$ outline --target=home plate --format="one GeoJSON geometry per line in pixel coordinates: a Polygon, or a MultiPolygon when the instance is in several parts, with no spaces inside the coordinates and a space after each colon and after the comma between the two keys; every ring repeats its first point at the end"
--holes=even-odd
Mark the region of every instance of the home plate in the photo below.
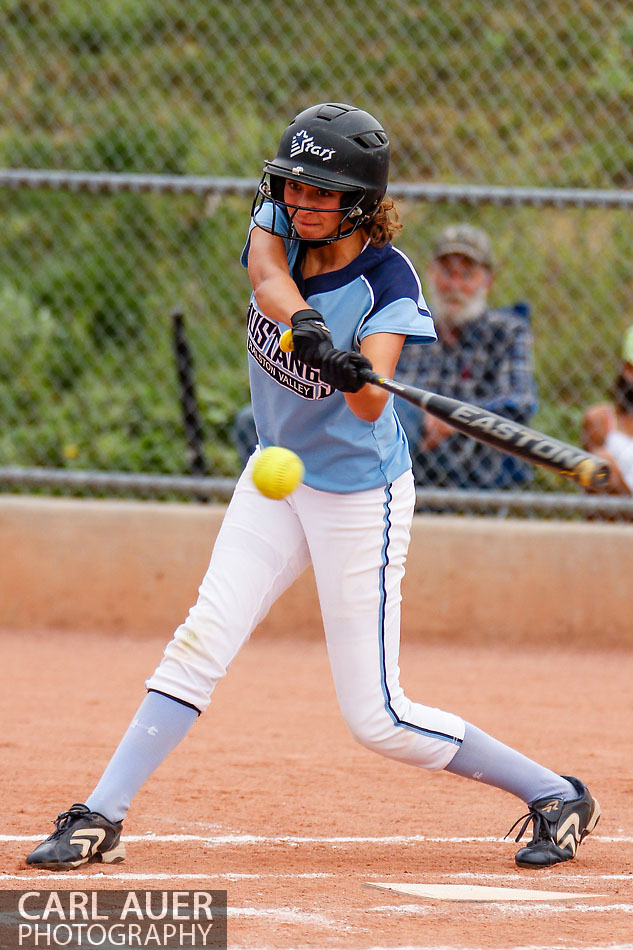
{"type": "Polygon", "coordinates": [[[583,892],[544,891],[530,889],[459,884],[393,883],[367,882],[364,886],[423,899],[479,902],[522,901],[545,901],[579,899],[606,896],[599,894],[590,894],[583,892]]]}

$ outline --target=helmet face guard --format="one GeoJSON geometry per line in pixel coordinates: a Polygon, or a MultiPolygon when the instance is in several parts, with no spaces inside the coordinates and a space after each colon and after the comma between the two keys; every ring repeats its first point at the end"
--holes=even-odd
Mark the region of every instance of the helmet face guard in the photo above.
{"type": "Polygon", "coordinates": [[[292,223],[298,210],[313,210],[322,213],[335,212],[342,215],[335,232],[316,244],[327,244],[351,235],[361,226],[369,223],[377,212],[387,187],[389,160],[389,143],[386,134],[374,117],[346,104],[326,103],[306,109],[294,119],[283,134],[276,158],[266,162],[251,211],[255,224],[265,230],[289,239],[314,243],[313,239],[300,237],[292,223]],[[284,200],[284,180],[295,180],[311,186],[341,193],[340,207],[336,209],[300,207],[284,200]],[[265,203],[272,203],[272,221],[270,225],[257,220],[259,211],[265,203]]]}
{"type": "Polygon", "coordinates": [[[326,209],[294,204],[283,200],[284,186],[285,179],[266,171],[260,181],[252,207],[251,214],[257,226],[275,235],[294,240],[320,244],[331,243],[352,234],[366,220],[361,208],[362,201],[366,194],[365,188],[347,192],[340,192],[329,183],[324,182],[320,187],[336,192],[342,196],[339,208],[326,209]],[[333,214],[340,215],[337,228],[331,235],[316,242],[310,238],[304,238],[299,235],[294,225],[294,219],[298,211],[316,211],[320,214],[333,214]],[[267,202],[272,204],[272,220],[269,226],[258,220],[258,213],[262,207],[267,202]]]}

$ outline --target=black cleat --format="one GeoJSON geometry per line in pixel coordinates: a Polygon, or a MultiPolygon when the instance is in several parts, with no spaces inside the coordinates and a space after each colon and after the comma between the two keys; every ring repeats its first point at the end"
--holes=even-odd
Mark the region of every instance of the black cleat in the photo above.
{"type": "Polygon", "coordinates": [[[114,823],[97,813],[91,812],[85,804],[73,804],[69,810],[61,813],[55,820],[56,830],[30,853],[26,860],[28,865],[38,868],[57,870],[71,869],[90,862],[119,863],[125,859],[125,846],[120,842],[122,822],[114,823]]]}
{"type": "Polygon", "coordinates": [[[525,818],[525,822],[515,840],[519,841],[525,832],[529,822],[533,822],[533,836],[531,841],[517,852],[515,860],[518,867],[535,869],[549,867],[566,861],[575,857],[578,847],[585,837],[594,830],[600,817],[599,803],[591,796],[585,785],[576,778],[563,776],[568,781],[577,789],[579,797],[569,802],[559,798],[542,798],[529,804],[529,813],[518,820],[509,831],[508,835],[513,831],[517,824],[525,818]]]}

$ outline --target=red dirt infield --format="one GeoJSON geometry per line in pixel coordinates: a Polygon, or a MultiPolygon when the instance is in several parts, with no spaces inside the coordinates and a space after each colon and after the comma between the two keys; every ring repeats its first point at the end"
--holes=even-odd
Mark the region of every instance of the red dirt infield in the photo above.
{"type": "Polygon", "coordinates": [[[515,843],[500,840],[526,808],[511,796],[445,773],[425,773],[379,757],[354,744],[338,712],[323,643],[319,637],[293,640],[255,633],[217,690],[211,708],[137,796],[125,825],[127,861],[115,866],[92,865],[59,875],[25,868],[24,857],[51,829],[54,815],[89,794],[144,694],[143,681],[159,660],[167,636],[139,639],[95,633],[3,632],[3,687],[0,693],[2,762],[0,887],[4,889],[227,889],[229,947],[242,948],[520,948],[633,947],[633,782],[630,734],[633,709],[633,657],[630,650],[595,651],[511,645],[426,644],[404,635],[401,658],[403,685],[413,699],[447,708],[562,773],[581,776],[601,802],[603,818],[574,861],[544,872],[519,872],[514,866],[515,843]],[[575,892],[578,899],[548,903],[455,903],[414,899],[363,887],[372,881],[476,884],[575,892]]]}

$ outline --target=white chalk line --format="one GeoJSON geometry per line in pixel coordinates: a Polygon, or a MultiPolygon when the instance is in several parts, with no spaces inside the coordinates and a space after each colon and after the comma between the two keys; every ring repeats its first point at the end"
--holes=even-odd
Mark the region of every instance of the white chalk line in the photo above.
{"type": "Polygon", "coordinates": [[[339,923],[325,915],[308,911],[304,911],[296,907],[273,907],[265,908],[243,907],[227,907],[227,918],[256,918],[273,919],[276,923],[310,924],[320,928],[334,929],[340,929],[339,923]]]}
{"type": "Polygon", "coordinates": [[[247,872],[187,873],[166,873],[114,872],[74,873],[66,871],[56,872],[34,869],[30,874],[20,874],[0,873],[0,882],[12,880],[19,881],[33,881],[35,875],[44,881],[56,880],[71,881],[89,881],[97,879],[106,880],[133,881],[190,880],[206,880],[210,881],[227,880],[236,882],[255,880],[306,879],[304,880],[330,878],[338,876],[331,872],[305,872],[287,873],[265,872],[261,873],[247,872]]]}
{"type": "MultiPolygon", "coordinates": [[[[233,845],[274,844],[353,844],[358,843],[381,844],[404,844],[426,842],[451,843],[486,842],[499,842],[505,839],[496,837],[459,837],[447,838],[419,835],[407,836],[403,835],[385,836],[292,836],[285,835],[271,836],[245,834],[223,835],[168,834],[162,835],[148,833],[141,835],[123,835],[123,840],[130,842],[180,843],[195,842],[216,846],[233,845]]],[[[23,835],[0,834],[0,841],[38,841],[43,839],[43,834],[23,835]]]]}
{"type": "MultiPolygon", "coordinates": [[[[601,913],[618,911],[628,914],[633,913],[633,904],[592,904],[582,903],[549,904],[545,902],[533,903],[508,903],[501,901],[486,902],[484,912],[505,915],[525,916],[534,915],[563,913],[567,915],[572,912],[585,913],[601,913]]],[[[407,914],[427,914],[438,911],[439,907],[435,904],[430,906],[420,903],[411,903],[399,905],[376,905],[366,910],[380,913],[407,914]]],[[[468,905],[472,914],[476,901],[468,905]]],[[[479,905],[484,911],[484,904],[479,905]]]]}
{"type": "MultiPolygon", "coordinates": [[[[494,836],[471,836],[449,837],[418,835],[368,836],[272,836],[245,834],[221,835],[168,834],[162,835],[148,833],[141,835],[124,835],[123,840],[130,842],[182,843],[195,842],[215,846],[267,844],[323,844],[335,846],[346,844],[403,844],[431,843],[452,844],[475,843],[503,843],[507,839],[494,836]]],[[[33,835],[0,834],[0,842],[17,842],[40,841],[46,836],[40,833],[33,835]]],[[[633,844],[633,836],[624,835],[617,836],[591,835],[592,842],[633,844]]]]}
{"type": "MultiPolygon", "coordinates": [[[[118,880],[124,882],[136,882],[174,880],[230,881],[303,880],[316,880],[337,878],[341,876],[333,872],[231,872],[151,873],[135,872],[95,871],[91,873],[63,871],[58,872],[33,870],[29,874],[5,873],[0,872],[0,881],[33,881],[35,875],[46,881],[60,880],[67,881],[118,880]]],[[[594,874],[565,874],[558,871],[554,875],[557,883],[593,882],[598,880],[613,881],[630,881],[633,885],[633,874],[600,873],[594,874]]],[[[517,883],[517,873],[452,872],[447,874],[437,873],[436,876],[453,881],[457,879],[482,880],[517,883]]],[[[358,877],[364,876],[358,871],[358,877]]]]}

